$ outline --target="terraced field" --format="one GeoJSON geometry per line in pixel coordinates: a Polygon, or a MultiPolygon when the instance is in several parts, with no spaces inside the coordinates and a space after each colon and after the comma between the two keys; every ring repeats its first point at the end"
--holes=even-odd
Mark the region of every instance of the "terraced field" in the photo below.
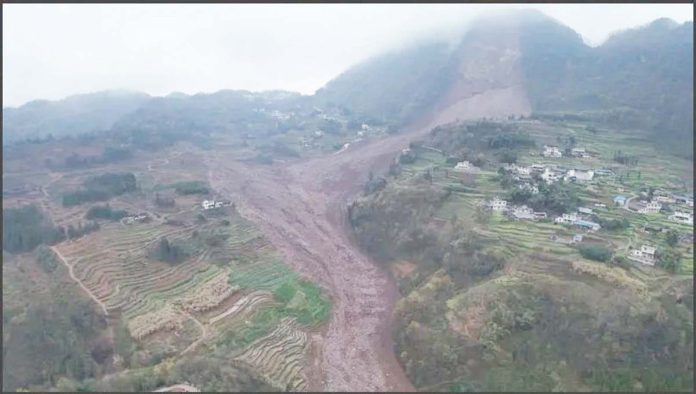
{"type": "Polygon", "coordinates": [[[292,391],[303,391],[307,389],[307,384],[302,375],[303,361],[307,343],[307,333],[297,328],[291,319],[283,319],[276,329],[270,334],[251,344],[246,351],[236,357],[235,361],[239,362],[256,371],[271,385],[281,390],[292,391]]]}

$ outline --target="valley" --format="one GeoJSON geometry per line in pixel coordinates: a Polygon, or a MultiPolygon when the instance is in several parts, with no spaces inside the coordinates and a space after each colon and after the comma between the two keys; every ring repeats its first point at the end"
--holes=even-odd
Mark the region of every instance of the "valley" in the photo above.
{"type": "Polygon", "coordinates": [[[281,91],[224,90],[213,93],[156,97],[136,92],[103,92],[34,103],[2,111],[8,138],[3,145],[3,391],[365,391],[693,391],[693,155],[683,148],[693,141],[692,107],[686,104],[693,65],[683,58],[693,22],[675,26],[661,21],[616,35],[605,45],[589,48],[573,30],[533,10],[475,21],[456,42],[425,41],[368,60],[336,77],[312,95],[281,91]],[[647,48],[631,39],[634,35],[660,43],[647,48]],[[648,81],[642,91],[622,70],[629,76],[648,81]]]}

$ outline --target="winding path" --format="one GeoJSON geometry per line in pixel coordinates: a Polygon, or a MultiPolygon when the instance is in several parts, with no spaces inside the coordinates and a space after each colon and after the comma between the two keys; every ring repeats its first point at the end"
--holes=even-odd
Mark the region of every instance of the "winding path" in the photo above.
{"type": "Polygon", "coordinates": [[[84,285],[74,274],[73,269],[73,265],[69,264],[64,257],[56,247],[52,246],[51,249],[56,255],[63,264],[68,268],[69,274],[72,280],[76,282],[90,298],[94,300],[100,306],[103,311],[105,316],[109,316],[106,305],[93,294],[91,290],[84,285]]]}

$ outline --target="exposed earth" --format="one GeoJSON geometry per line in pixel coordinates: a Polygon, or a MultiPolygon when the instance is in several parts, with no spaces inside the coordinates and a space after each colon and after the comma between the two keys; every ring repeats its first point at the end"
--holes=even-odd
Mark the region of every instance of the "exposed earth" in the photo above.
{"type": "Polygon", "coordinates": [[[492,88],[463,97],[461,93],[455,99],[440,106],[449,111],[436,111],[396,135],[352,145],[339,153],[271,165],[260,165],[231,160],[222,151],[212,154],[206,158],[212,187],[235,201],[241,214],[259,225],[270,240],[284,255],[293,269],[323,287],[332,299],[332,315],[325,335],[318,342],[319,356],[309,372],[310,390],[347,391],[415,391],[393,353],[391,334],[392,313],[398,294],[389,273],[366,256],[355,244],[347,218],[347,206],[362,189],[370,171],[380,174],[385,172],[396,153],[437,125],[452,120],[451,108],[456,104],[457,116],[460,120],[526,114],[529,107],[521,87],[492,88]]]}

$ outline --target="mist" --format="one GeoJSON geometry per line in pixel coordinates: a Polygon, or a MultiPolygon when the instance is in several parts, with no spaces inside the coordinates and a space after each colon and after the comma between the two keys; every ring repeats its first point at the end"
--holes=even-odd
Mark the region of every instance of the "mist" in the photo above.
{"type": "Polygon", "coordinates": [[[3,106],[18,106],[35,99],[59,99],[69,95],[109,89],[135,90],[158,96],[176,92],[191,94],[229,89],[263,90],[280,89],[310,94],[351,66],[383,51],[398,48],[423,38],[451,39],[458,36],[473,18],[492,11],[521,8],[535,8],[569,26],[581,34],[589,45],[598,45],[612,32],[641,25],[661,17],[671,18],[680,23],[692,19],[692,4],[669,5],[657,4],[550,5],[522,4],[403,4],[397,5],[375,4],[205,4],[150,5],[140,4],[117,5],[112,4],[69,5],[11,4],[3,6],[3,106]]]}

